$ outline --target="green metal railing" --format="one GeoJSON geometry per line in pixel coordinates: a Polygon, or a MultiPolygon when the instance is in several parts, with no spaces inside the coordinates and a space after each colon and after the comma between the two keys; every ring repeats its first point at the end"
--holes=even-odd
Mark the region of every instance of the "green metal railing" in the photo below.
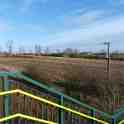
{"type": "MultiPolygon", "coordinates": [[[[23,91],[19,89],[15,89],[17,90],[5,91],[0,93],[0,96],[3,96],[15,94],[19,94],[35,99],[33,100],[37,100],[41,102],[41,103],[45,103],[52,106],[53,107],[55,107],[61,109],[63,111],[69,112],[73,114],[77,115],[82,118],[83,118],[97,122],[101,124],[107,124],[109,123],[102,120],[100,120],[94,117],[92,117],[86,114],[82,113],[79,112],[70,108],[60,105],[46,99],[38,97],[34,95],[27,92],[23,91]]],[[[25,118],[26,118],[26,116],[27,116],[27,118],[27,119],[34,118],[35,122],[36,121],[39,119],[37,119],[33,117],[21,114],[20,113],[18,114],[14,114],[25,118]]],[[[39,120],[40,122],[48,123],[52,124],[55,123],[53,124],[57,123],[56,124],[59,122],[54,122],[46,120],[40,119],[39,120]]],[[[3,122],[3,119],[2,120],[3,122]]]]}
{"type": "MultiPolygon", "coordinates": [[[[12,100],[13,96],[7,95],[3,96],[3,114],[1,114],[2,116],[0,120],[4,120],[7,119],[9,120],[4,122],[5,124],[9,124],[13,123],[21,122],[25,124],[31,123],[32,124],[32,122],[24,121],[22,121],[22,117],[24,119],[35,121],[37,121],[33,123],[40,122],[50,123],[67,124],[83,124],[81,123],[88,124],[95,124],[99,123],[108,124],[114,124],[118,123],[121,124],[124,122],[123,119],[124,112],[123,109],[112,115],[109,114],[101,111],[84,103],[81,103],[81,102],[58,91],[57,91],[53,88],[48,87],[42,84],[42,82],[40,83],[29,78],[19,73],[4,72],[0,72],[0,77],[2,80],[3,86],[2,84],[1,90],[1,94],[8,91],[14,91],[15,89],[12,89],[11,83],[15,82],[14,81],[14,80],[18,80],[18,83],[15,85],[19,84],[19,85],[23,83],[26,86],[24,87],[29,87],[29,89],[33,88],[32,87],[36,90],[38,90],[38,95],[35,95],[34,96],[34,98],[39,98],[37,99],[36,100],[36,106],[41,106],[42,103],[39,103],[38,100],[45,100],[49,103],[45,103],[42,105],[47,107],[45,108],[47,109],[43,110],[44,115],[47,115],[40,119],[39,118],[39,113],[41,114],[42,112],[36,113],[34,114],[37,115],[37,117],[32,116],[33,114],[31,115],[27,115],[27,113],[21,113],[21,107],[20,103],[17,104],[18,108],[19,108],[17,113],[13,113],[12,110],[12,100]],[[48,114],[50,114],[50,113],[54,114],[50,116],[52,116],[55,114],[56,117],[52,117],[55,119],[51,120],[47,118],[48,114]],[[42,95],[40,95],[39,96],[40,92],[44,92],[47,94],[44,98],[42,95]],[[53,112],[49,112],[49,107],[51,108],[54,107],[54,108],[53,112]],[[14,118],[19,118],[13,121],[10,120],[14,118]],[[54,96],[55,101],[51,100],[52,97],[52,100],[54,96]],[[55,105],[57,106],[53,106],[51,107],[51,105],[55,105]],[[50,94],[51,98],[47,96],[49,96],[50,94]],[[21,118],[21,119],[19,122],[18,120],[21,118]]],[[[22,99],[23,102],[27,100],[27,104],[31,104],[30,99],[31,101],[33,100],[28,98],[23,94],[22,93],[20,97],[20,94],[18,94],[23,92],[18,92],[17,95],[20,98],[17,100],[17,96],[15,101],[17,101],[22,99]]],[[[30,94],[33,94],[36,92],[30,93],[30,90],[28,91],[26,91],[29,95],[28,97],[31,96],[30,94]]],[[[24,92],[22,89],[16,87],[16,90],[19,89],[19,91],[23,91],[24,92]]],[[[27,108],[23,106],[22,108],[28,109],[27,108]]],[[[30,105],[29,108],[31,108],[30,105]]]]}

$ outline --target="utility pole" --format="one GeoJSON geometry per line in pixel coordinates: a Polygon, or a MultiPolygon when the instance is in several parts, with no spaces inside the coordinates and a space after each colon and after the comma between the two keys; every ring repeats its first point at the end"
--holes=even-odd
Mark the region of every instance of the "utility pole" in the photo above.
{"type": "Polygon", "coordinates": [[[107,78],[109,81],[110,77],[110,42],[104,42],[104,45],[108,46],[107,47],[107,63],[106,61],[107,65],[106,67],[107,71],[107,78]]]}

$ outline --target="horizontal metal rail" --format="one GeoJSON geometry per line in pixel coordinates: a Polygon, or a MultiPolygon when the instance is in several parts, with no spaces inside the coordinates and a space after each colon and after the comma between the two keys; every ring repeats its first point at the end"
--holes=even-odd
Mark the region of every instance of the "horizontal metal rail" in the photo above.
{"type": "Polygon", "coordinates": [[[34,117],[26,115],[19,113],[12,115],[6,117],[0,118],[0,122],[5,122],[13,119],[20,118],[27,119],[28,120],[37,122],[47,124],[57,124],[57,123],[49,121],[48,121],[34,117]]]}
{"type": "Polygon", "coordinates": [[[85,119],[89,119],[97,122],[103,124],[109,124],[109,123],[102,120],[98,119],[94,117],[92,117],[86,114],[78,112],[79,111],[73,110],[71,109],[60,105],[45,99],[34,95],[30,93],[23,91],[19,89],[14,90],[8,91],[0,92],[0,96],[8,95],[18,93],[22,95],[23,95],[27,96],[31,98],[39,101],[53,106],[57,108],[61,109],[65,111],[70,112],[74,114],[79,116],[84,119],[85,117],[85,119]]]}

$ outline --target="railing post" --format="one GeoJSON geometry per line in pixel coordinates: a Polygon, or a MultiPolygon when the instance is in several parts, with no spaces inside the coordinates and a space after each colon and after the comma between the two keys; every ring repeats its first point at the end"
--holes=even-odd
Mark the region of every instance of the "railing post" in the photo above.
{"type": "Polygon", "coordinates": [[[113,116],[112,119],[112,124],[116,124],[116,120],[113,116]]]}
{"type": "MultiPolygon", "coordinates": [[[[10,104],[11,100],[10,102],[10,96],[4,96],[4,115],[6,118],[9,114],[10,116],[11,108],[11,102],[10,104]]],[[[10,83],[8,82],[8,78],[9,77],[5,76],[4,77],[3,90],[6,91],[10,90],[10,83]]],[[[10,120],[9,122],[5,122],[5,124],[9,124],[10,120]]]]}
{"type": "MultiPolygon", "coordinates": [[[[94,117],[95,117],[95,110],[92,109],[91,112],[91,116],[94,117]]],[[[93,120],[91,120],[91,124],[95,124],[95,121],[93,120]]]]}
{"type": "MultiPolygon", "coordinates": [[[[62,109],[60,109],[59,112],[59,124],[64,124],[64,114],[62,109]]],[[[60,96],[60,105],[64,106],[63,105],[64,103],[64,99],[63,96],[60,96]]]]}

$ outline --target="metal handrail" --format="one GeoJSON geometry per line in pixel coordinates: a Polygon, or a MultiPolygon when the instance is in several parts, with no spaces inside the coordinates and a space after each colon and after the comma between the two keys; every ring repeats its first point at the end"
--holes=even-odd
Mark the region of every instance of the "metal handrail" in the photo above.
{"type": "Polygon", "coordinates": [[[51,88],[47,86],[42,83],[39,83],[39,82],[32,79],[28,77],[23,75],[24,74],[19,73],[7,72],[0,72],[0,76],[9,76],[13,78],[18,78],[26,81],[27,82],[28,82],[33,85],[38,86],[36,87],[42,88],[46,90],[51,93],[60,97],[63,96],[63,98],[67,99],[68,100],[81,106],[90,110],[94,110],[92,111],[97,112],[108,118],[112,118],[110,117],[113,116],[107,113],[97,109],[84,103],[72,98],[72,97],[66,95],[60,92],[53,88],[51,88]]]}
{"type": "MultiPolygon", "coordinates": [[[[88,115],[77,111],[67,107],[60,105],[48,100],[37,96],[27,92],[23,91],[19,89],[14,90],[8,91],[0,92],[0,96],[3,96],[13,94],[18,94],[16,93],[27,96],[28,97],[33,98],[35,100],[39,100],[37,101],[42,102],[53,106],[54,107],[61,109],[65,111],[70,112],[73,114],[80,116],[82,118],[84,118],[95,121],[102,124],[110,124],[108,122],[98,119],[94,117],[92,117],[88,115]]],[[[50,123],[53,124],[53,122],[50,123]]]]}

